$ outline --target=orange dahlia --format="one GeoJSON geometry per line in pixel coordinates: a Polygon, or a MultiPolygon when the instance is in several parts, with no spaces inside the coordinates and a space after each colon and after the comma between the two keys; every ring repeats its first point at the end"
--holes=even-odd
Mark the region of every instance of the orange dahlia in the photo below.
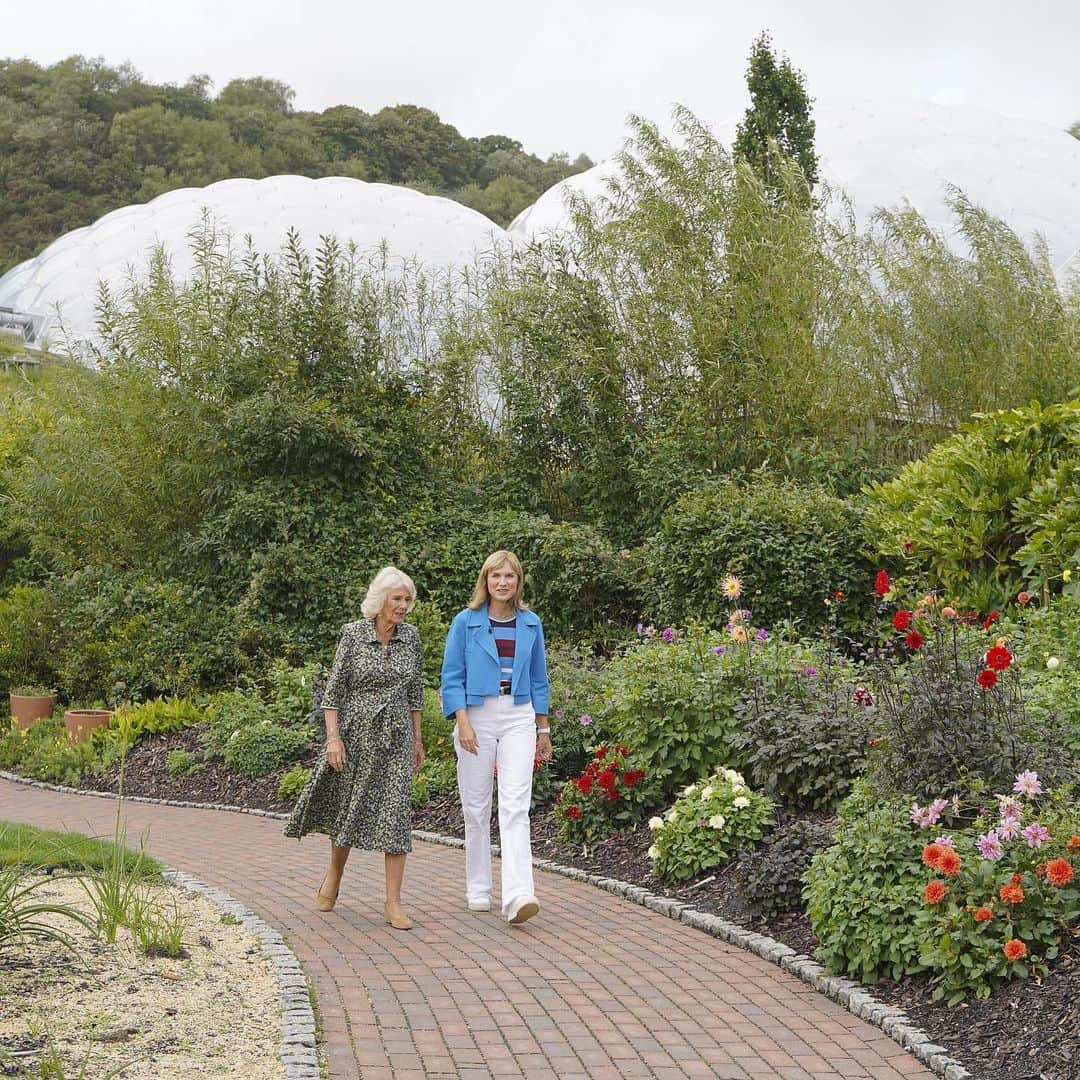
{"type": "Polygon", "coordinates": [[[942,881],[933,880],[926,885],[924,891],[924,898],[927,903],[934,904],[940,903],[944,898],[948,891],[947,887],[942,881]]]}
{"type": "Polygon", "coordinates": [[[1026,956],[1028,951],[1026,945],[1018,939],[1011,939],[1003,946],[1003,951],[1007,959],[1011,962],[1022,960],[1026,956]]]}
{"type": "Polygon", "coordinates": [[[927,867],[936,869],[939,861],[945,849],[944,846],[934,843],[929,843],[924,848],[922,852],[922,861],[927,867]]]}
{"type": "Polygon", "coordinates": [[[1051,884],[1057,887],[1062,887],[1072,882],[1075,876],[1073,867],[1069,860],[1062,858],[1058,858],[1046,863],[1046,877],[1051,884]]]}
{"type": "Polygon", "coordinates": [[[937,867],[944,875],[955,878],[962,866],[962,860],[955,850],[949,848],[945,848],[939,858],[937,867]]]}
{"type": "Polygon", "coordinates": [[[999,893],[1000,897],[1004,902],[1016,905],[1024,902],[1025,896],[1023,889],[1020,885],[1011,882],[1001,887],[999,893]]]}
{"type": "Polygon", "coordinates": [[[989,921],[993,918],[993,913],[992,909],[986,906],[979,906],[974,913],[974,918],[976,922],[983,923],[989,921]]]}

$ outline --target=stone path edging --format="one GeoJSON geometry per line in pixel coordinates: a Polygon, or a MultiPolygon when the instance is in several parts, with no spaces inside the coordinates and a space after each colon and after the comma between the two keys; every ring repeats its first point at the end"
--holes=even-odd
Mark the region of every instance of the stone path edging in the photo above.
{"type": "MultiPolygon", "coordinates": [[[[533,860],[536,868],[596,886],[751,952],[793,974],[853,1014],[875,1026],[945,1080],[977,1080],[977,1076],[949,1055],[945,1047],[934,1043],[929,1035],[907,1021],[906,1013],[878,1000],[856,981],[829,975],[821,964],[770,937],[749,930],[683,902],[655,894],[639,886],[542,859],[533,860]]],[[[124,795],[126,801],[184,808],[221,810],[285,820],[287,814],[252,808],[124,795]]],[[[280,944],[295,965],[288,970],[299,974],[313,1034],[314,1020],[307,997],[307,987],[298,963],[278,934],[223,891],[202,886],[208,898],[215,893],[237,908],[232,912],[263,926],[280,944]]],[[[0,769],[0,779],[57,792],[114,799],[117,793],[79,789],[26,778],[0,769]]],[[[463,849],[463,839],[413,829],[415,840],[463,849]]],[[[287,1072],[289,1079],[319,1076],[317,1062],[314,1072],[287,1072]]],[[[283,1033],[285,1028],[285,987],[283,983],[283,1033]]],[[[193,878],[173,872],[199,885],[193,878]]]]}

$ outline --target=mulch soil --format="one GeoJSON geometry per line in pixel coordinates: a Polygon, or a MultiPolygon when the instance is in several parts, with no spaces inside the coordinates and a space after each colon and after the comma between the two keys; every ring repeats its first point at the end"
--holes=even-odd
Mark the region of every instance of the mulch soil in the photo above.
{"type": "MultiPolygon", "coordinates": [[[[914,978],[877,983],[869,989],[879,999],[904,1010],[914,1023],[984,1080],[1080,1080],[1080,928],[1073,929],[1047,979],[1015,980],[981,1001],[973,1000],[951,1009],[931,1001],[927,980],[914,978]]],[[[770,919],[757,918],[741,904],[736,864],[672,888],[655,879],[646,853],[652,841],[647,825],[585,851],[560,844],[554,815],[543,810],[532,817],[533,855],[644,887],[654,893],[691,903],[697,908],[777,939],[810,957],[818,944],[807,918],[801,912],[770,919]]],[[[293,803],[277,799],[278,774],[250,780],[227,771],[221,762],[210,761],[188,776],[169,777],[164,766],[169,751],[182,748],[199,754],[201,748],[196,731],[190,730],[145,742],[131,752],[126,763],[124,784],[126,794],[289,812],[293,803]]],[[[414,815],[414,828],[459,837],[464,835],[457,795],[439,796],[414,815]]],[[[87,777],[84,787],[116,791],[118,769],[114,768],[103,777],[87,777]]]]}

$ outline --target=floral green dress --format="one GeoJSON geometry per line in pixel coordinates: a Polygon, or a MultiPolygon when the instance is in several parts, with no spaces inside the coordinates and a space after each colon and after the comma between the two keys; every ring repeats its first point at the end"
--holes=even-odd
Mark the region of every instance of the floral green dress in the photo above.
{"type": "Polygon", "coordinates": [[[337,708],[346,757],[344,769],[335,773],[323,758],[316,767],[284,829],[285,835],[298,838],[311,832],[328,834],[336,845],[403,854],[411,850],[411,806],[413,750],[410,710],[420,710],[423,702],[423,673],[419,634],[414,626],[401,623],[385,648],[377,637],[373,619],[344,625],[322,701],[323,708],[337,708]]]}

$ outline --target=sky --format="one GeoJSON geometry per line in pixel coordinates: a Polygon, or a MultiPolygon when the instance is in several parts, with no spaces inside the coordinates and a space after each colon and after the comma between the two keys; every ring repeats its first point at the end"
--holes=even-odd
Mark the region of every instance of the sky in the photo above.
{"type": "Polygon", "coordinates": [[[296,91],[296,108],[318,110],[345,103],[373,112],[386,105],[409,103],[429,107],[467,136],[505,133],[542,157],[558,151],[600,159],[618,150],[632,112],[663,124],[679,102],[709,122],[740,116],[748,101],[744,78],[749,45],[764,28],[805,77],[811,94],[825,97],[926,100],[970,104],[1063,129],[1080,118],[1080,4],[1073,0],[935,0],[910,0],[904,5],[873,0],[653,0],[554,0],[526,5],[509,0],[460,0],[455,4],[425,0],[303,0],[191,0],[171,5],[136,0],[23,0],[4,11],[0,23],[0,57],[26,57],[46,65],[76,53],[118,64],[127,60],[154,82],[184,82],[192,74],[209,74],[218,90],[234,77],[264,76],[286,82],[296,91]]]}

